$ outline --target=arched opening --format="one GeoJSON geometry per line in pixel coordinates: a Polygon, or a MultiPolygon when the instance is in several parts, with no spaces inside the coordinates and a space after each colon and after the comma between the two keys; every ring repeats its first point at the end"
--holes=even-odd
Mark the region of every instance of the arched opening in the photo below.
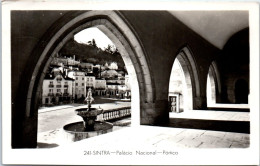
{"type": "Polygon", "coordinates": [[[212,105],[220,102],[220,97],[221,89],[220,84],[221,86],[219,72],[217,67],[216,62],[212,62],[212,64],[210,65],[207,77],[207,90],[206,88],[207,96],[207,105],[210,106],[212,105]]]}
{"type": "Polygon", "coordinates": [[[213,77],[212,72],[210,69],[209,72],[207,76],[207,105],[209,106],[216,103],[216,85],[213,77]]]}
{"type": "Polygon", "coordinates": [[[248,83],[243,79],[238,79],[235,84],[235,91],[234,89],[235,93],[234,91],[235,95],[235,100],[237,104],[248,104],[248,100],[249,90],[248,83]]]}
{"type": "Polygon", "coordinates": [[[186,101],[186,103],[189,99],[188,98],[188,94],[187,90],[188,90],[186,82],[184,75],[183,69],[178,59],[176,58],[172,68],[170,79],[169,90],[169,100],[172,102],[171,105],[170,111],[173,112],[182,112],[185,110],[187,110],[187,105],[183,102],[186,101]],[[177,105],[174,104],[175,101],[177,105]],[[185,100],[184,98],[185,96],[185,100]]]}
{"type": "Polygon", "coordinates": [[[195,63],[192,57],[190,52],[186,46],[185,48],[181,50],[179,54],[177,56],[174,62],[171,73],[169,87],[169,93],[170,111],[173,112],[181,112],[194,109],[195,108],[197,103],[194,103],[194,98],[199,97],[200,95],[200,90],[198,82],[198,75],[195,63]]]}
{"type": "Polygon", "coordinates": [[[140,125],[141,122],[140,117],[140,108],[143,103],[151,103],[153,100],[153,91],[151,78],[144,52],[135,35],[121,18],[113,11],[92,11],[88,12],[85,12],[75,17],[64,25],[56,25],[54,29],[54,34],[41,52],[35,52],[40,55],[39,59],[31,77],[27,99],[26,116],[30,117],[38,114],[38,107],[41,100],[41,91],[43,80],[46,74],[46,72],[50,63],[54,57],[68,40],[72,38],[76,33],[86,28],[95,27],[102,31],[106,35],[107,35],[116,46],[121,54],[129,75],[132,89],[135,90],[131,92],[132,100],[131,104],[132,114],[132,126],[140,125]],[[60,26],[60,29],[56,29],[60,26]]]}
{"type": "Polygon", "coordinates": [[[90,87],[94,100],[92,104],[92,108],[102,108],[105,112],[97,117],[97,121],[107,121],[114,124],[113,131],[130,127],[131,125],[131,113],[123,113],[130,109],[129,108],[131,104],[131,94],[126,93],[131,91],[131,84],[129,84],[129,77],[121,55],[111,40],[96,27],[90,27],[79,32],[65,44],[54,58],[49,67],[45,76],[42,87],[42,102],[38,111],[38,135],[37,141],[38,148],[43,148],[55,145],[57,146],[67,142],[66,138],[62,138],[63,132],[62,128],[65,125],[82,122],[82,118],[76,115],[74,110],[78,109],[82,107],[87,107],[85,101],[90,87]],[[105,92],[102,96],[101,92],[105,92]],[[112,111],[116,109],[119,111],[112,111]]]}

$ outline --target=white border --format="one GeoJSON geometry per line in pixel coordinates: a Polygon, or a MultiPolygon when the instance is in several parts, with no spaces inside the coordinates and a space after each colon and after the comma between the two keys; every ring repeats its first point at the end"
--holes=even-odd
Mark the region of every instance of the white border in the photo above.
{"type": "Polygon", "coordinates": [[[42,164],[44,163],[55,164],[138,164],[212,164],[216,165],[223,164],[233,164],[240,165],[244,164],[248,165],[255,164],[259,165],[259,7],[257,3],[235,2],[179,2],[169,2],[165,1],[157,2],[155,1],[149,2],[111,1],[100,1],[62,2],[41,2],[43,1],[33,2],[29,1],[17,2],[3,1],[2,5],[2,88],[2,162],[5,164],[42,164]],[[136,156],[121,158],[118,155],[116,159],[106,156],[102,156],[102,160],[95,158],[82,159],[85,156],[77,156],[83,152],[79,151],[70,153],[70,156],[63,151],[58,151],[54,149],[11,149],[11,74],[10,33],[10,10],[94,10],[109,10],[113,9],[122,10],[249,10],[250,36],[250,85],[251,89],[250,100],[251,110],[250,114],[251,118],[251,131],[255,131],[250,134],[251,139],[250,144],[250,148],[242,149],[181,149],[177,151],[182,154],[174,159],[153,157],[132,158],[136,156]],[[229,157],[232,153],[232,158],[229,157]],[[68,156],[70,160],[66,159],[68,156]]]}

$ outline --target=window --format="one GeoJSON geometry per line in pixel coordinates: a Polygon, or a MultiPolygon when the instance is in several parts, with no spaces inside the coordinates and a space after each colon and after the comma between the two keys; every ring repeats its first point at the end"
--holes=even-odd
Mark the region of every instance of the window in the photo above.
{"type": "Polygon", "coordinates": [[[84,88],[82,88],[82,91],[84,91],[84,88]]]}
{"type": "Polygon", "coordinates": [[[76,80],[78,80],[78,77],[76,77],[76,80]]]}
{"type": "Polygon", "coordinates": [[[82,80],[84,80],[84,77],[82,77],[82,80]]]}
{"type": "Polygon", "coordinates": [[[78,83],[76,83],[75,86],[78,86],[78,83]]]}
{"type": "Polygon", "coordinates": [[[65,82],[65,85],[69,84],[67,83],[69,82],[65,82]]]}
{"type": "Polygon", "coordinates": [[[61,89],[57,89],[57,92],[61,92],[61,89]]]}
{"type": "Polygon", "coordinates": [[[87,78],[87,81],[89,81],[89,78],[87,78]]]}
{"type": "Polygon", "coordinates": [[[64,89],[64,93],[68,93],[68,89],[64,89]]]}
{"type": "Polygon", "coordinates": [[[82,86],[84,86],[84,83],[82,83],[82,86]]]}
{"type": "Polygon", "coordinates": [[[51,86],[53,83],[53,81],[50,81],[51,86]]]}
{"type": "Polygon", "coordinates": [[[53,89],[49,89],[49,93],[52,93],[53,91],[53,89]]]}

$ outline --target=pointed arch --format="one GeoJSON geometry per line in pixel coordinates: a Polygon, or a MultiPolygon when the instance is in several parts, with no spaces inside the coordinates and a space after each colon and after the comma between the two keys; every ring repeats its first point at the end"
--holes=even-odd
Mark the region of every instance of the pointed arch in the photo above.
{"type": "MultiPolygon", "coordinates": [[[[30,80],[29,89],[27,94],[26,109],[26,117],[32,116],[36,114],[38,110],[38,102],[40,97],[41,91],[41,86],[46,72],[48,67],[54,56],[63,46],[68,40],[72,38],[75,34],[84,29],[92,27],[97,27],[107,35],[114,43],[118,48],[122,56],[124,62],[131,77],[131,80],[137,80],[134,83],[135,91],[132,92],[132,96],[135,96],[132,101],[134,108],[137,109],[136,112],[140,112],[140,103],[151,103],[154,99],[153,84],[151,78],[150,71],[147,62],[145,53],[134,32],[115,11],[90,11],[84,12],[78,15],[72,12],[71,16],[64,18],[65,21],[71,18],[65,25],[61,24],[61,20],[57,21],[57,25],[53,25],[50,29],[54,35],[50,38],[44,47],[41,51],[34,53],[40,55],[30,80]],[[139,96],[143,96],[140,100],[139,96]]],[[[45,34],[45,35],[49,35],[49,32],[45,34]]]]}
{"type": "Polygon", "coordinates": [[[207,79],[207,103],[208,105],[218,103],[220,102],[221,89],[221,85],[220,74],[218,69],[217,64],[214,60],[209,67],[207,79]]]}
{"type": "Polygon", "coordinates": [[[200,96],[200,87],[198,73],[197,67],[195,61],[189,48],[187,46],[181,49],[176,57],[180,65],[183,72],[183,76],[184,76],[183,82],[185,87],[183,91],[183,95],[182,93],[180,97],[181,99],[179,100],[183,101],[184,107],[184,109],[189,110],[196,109],[198,104],[197,98],[201,97],[200,96]]]}

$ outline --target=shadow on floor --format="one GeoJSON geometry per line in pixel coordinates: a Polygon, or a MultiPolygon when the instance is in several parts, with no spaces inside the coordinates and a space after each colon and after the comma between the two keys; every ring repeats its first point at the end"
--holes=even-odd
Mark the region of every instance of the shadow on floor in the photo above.
{"type": "Polygon", "coordinates": [[[57,147],[60,145],[53,143],[51,144],[39,142],[37,144],[37,148],[52,148],[57,147]]]}
{"type": "Polygon", "coordinates": [[[249,134],[250,132],[250,122],[242,121],[232,121],[214,120],[209,120],[193,119],[175,118],[170,118],[169,123],[169,127],[184,128],[197,129],[208,130],[219,131],[234,132],[241,133],[245,133],[249,134]]]}
{"type": "Polygon", "coordinates": [[[246,108],[229,108],[215,107],[208,107],[208,110],[206,111],[222,111],[237,112],[250,112],[250,109],[246,108]]]}

